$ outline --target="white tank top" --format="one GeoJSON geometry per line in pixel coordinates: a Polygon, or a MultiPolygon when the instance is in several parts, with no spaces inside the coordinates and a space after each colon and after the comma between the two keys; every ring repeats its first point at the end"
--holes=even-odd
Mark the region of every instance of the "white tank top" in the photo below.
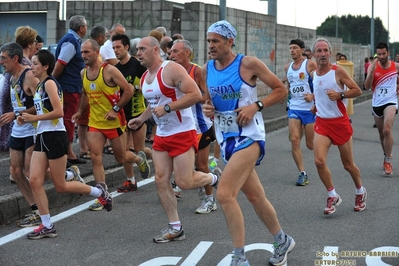
{"type": "MultiPolygon", "coordinates": [[[[164,61],[158,71],[152,83],[149,84],[145,81],[148,70],[144,73],[141,79],[141,85],[143,94],[150,106],[151,110],[158,106],[162,106],[178,100],[185,95],[181,91],[174,87],[171,87],[165,84],[162,77],[164,67],[171,61],[164,61]]],[[[173,135],[175,134],[192,130],[196,130],[191,107],[188,108],[171,112],[159,118],[157,118],[154,114],[153,117],[157,125],[156,135],[164,137],[173,135]]]]}
{"type": "Polygon", "coordinates": [[[299,68],[295,70],[293,67],[293,61],[290,65],[287,72],[287,78],[290,85],[290,89],[291,97],[289,103],[289,108],[292,110],[304,110],[308,111],[312,108],[313,102],[306,102],[304,98],[304,94],[309,94],[313,93],[310,85],[311,81],[309,73],[307,71],[307,67],[308,59],[305,59],[299,68]]]}
{"type": "Polygon", "coordinates": [[[335,73],[336,65],[334,65],[330,71],[322,76],[318,76],[316,72],[314,72],[314,77],[313,81],[315,101],[316,106],[317,110],[316,115],[321,118],[336,118],[348,115],[347,114],[346,109],[346,105],[344,101],[340,99],[335,101],[331,101],[328,97],[326,93],[328,90],[332,90],[336,91],[340,93],[344,91],[344,90],[340,88],[336,82],[335,73]]]}

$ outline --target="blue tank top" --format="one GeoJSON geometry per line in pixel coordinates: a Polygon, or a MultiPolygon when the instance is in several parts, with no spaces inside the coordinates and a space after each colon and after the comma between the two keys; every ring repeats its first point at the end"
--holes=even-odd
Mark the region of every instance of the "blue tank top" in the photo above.
{"type": "Polygon", "coordinates": [[[257,112],[249,123],[244,127],[239,126],[236,122],[237,114],[234,110],[240,107],[247,106],[257,101],[257,88],[245,82],[240,75],[240,71],[241,61],[244,56],[242,54],[238,54],[233,62],[228,66],[221,70],[216,69],[214,60],[209,61],[207,65],[207,72],[206,81],[212,102],[215,108],[215,114],[214,121],[216,136],[219,143],[221,143],[229,137],[247,137],[253,140],[265,140],[265,131],[263,119],[261,112],[257,112]]]}

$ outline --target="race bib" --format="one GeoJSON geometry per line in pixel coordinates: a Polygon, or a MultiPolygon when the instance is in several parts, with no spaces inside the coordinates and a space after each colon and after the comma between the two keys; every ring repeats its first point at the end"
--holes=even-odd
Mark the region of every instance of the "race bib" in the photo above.
{"type": "Polygon", "coordinates": [[[239,127],[237,123],[236,122],[237,117],[237,113],[233,111],[227,111],[223,112],[215,111],[214,120],[214,122],[219,129],[224,132],[228,132],[237,133],[239,132],[239,127]]]}
{"type": "Polygon", "coordinates": [[[43,114],[43,110],[42,101],[40,95],[37,93],[36,92],[33,101],[34,99],[34,105],[36,110],[36,114],[39,115],[43,114]]]}

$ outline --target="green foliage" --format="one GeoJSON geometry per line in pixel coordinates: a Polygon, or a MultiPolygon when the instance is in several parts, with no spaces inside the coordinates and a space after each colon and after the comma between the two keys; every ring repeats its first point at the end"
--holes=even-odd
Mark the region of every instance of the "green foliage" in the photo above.
{"type": "MultiPolygon", "coordinates": [[[[370,44],[370,40],[371,18],[368,16],[360,16],[347,15],[338,17],[338,38],[342,38],[344,43],[350,43],[366,45],[370,44]]],[[[335,16],[330,16],[318,27],[316,29],[316,35],[330,36],[335,37],[336,33],[337,17],[335,16]]],[[[374,43],[376,44],[381,41],[387,42],[388,31],[384,27],[381,19],[378,17],[374,19],[374,43]]]]}

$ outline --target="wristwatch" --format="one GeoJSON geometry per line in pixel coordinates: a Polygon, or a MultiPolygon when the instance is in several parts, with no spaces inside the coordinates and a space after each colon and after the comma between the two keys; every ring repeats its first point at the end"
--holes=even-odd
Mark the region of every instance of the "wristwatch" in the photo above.
{"type": "Polygon", "coordinates": [[[258,111],[262,111],[264,107],[264,106],[263,102],[259,101],[254,102],[256,103],[258,107],[258,111]]]}
{"type": "Polygon", "coordinates": [[[341,94],[341,100],[345,98],[345,95],[343,91],[341,94]]]}
{"type": "Polygon", "coordinates": [[[169,105],[167,104],[164,105],[164,110],[168,113],[172,112],[171,111],[171,109],[169,105]]]}
{"type": "Polygon", "coordinates": [[[17,118],[17,117],[21,115],[19,111],[15,111],[14,113],[15,117],[16,120],[17,118]]]}
{"type": "Polygon", "coordinates": [[[118,112],[119,112],[121,108],[116,105],[115,104],[112,108],[113,111],[118,112]]]}

